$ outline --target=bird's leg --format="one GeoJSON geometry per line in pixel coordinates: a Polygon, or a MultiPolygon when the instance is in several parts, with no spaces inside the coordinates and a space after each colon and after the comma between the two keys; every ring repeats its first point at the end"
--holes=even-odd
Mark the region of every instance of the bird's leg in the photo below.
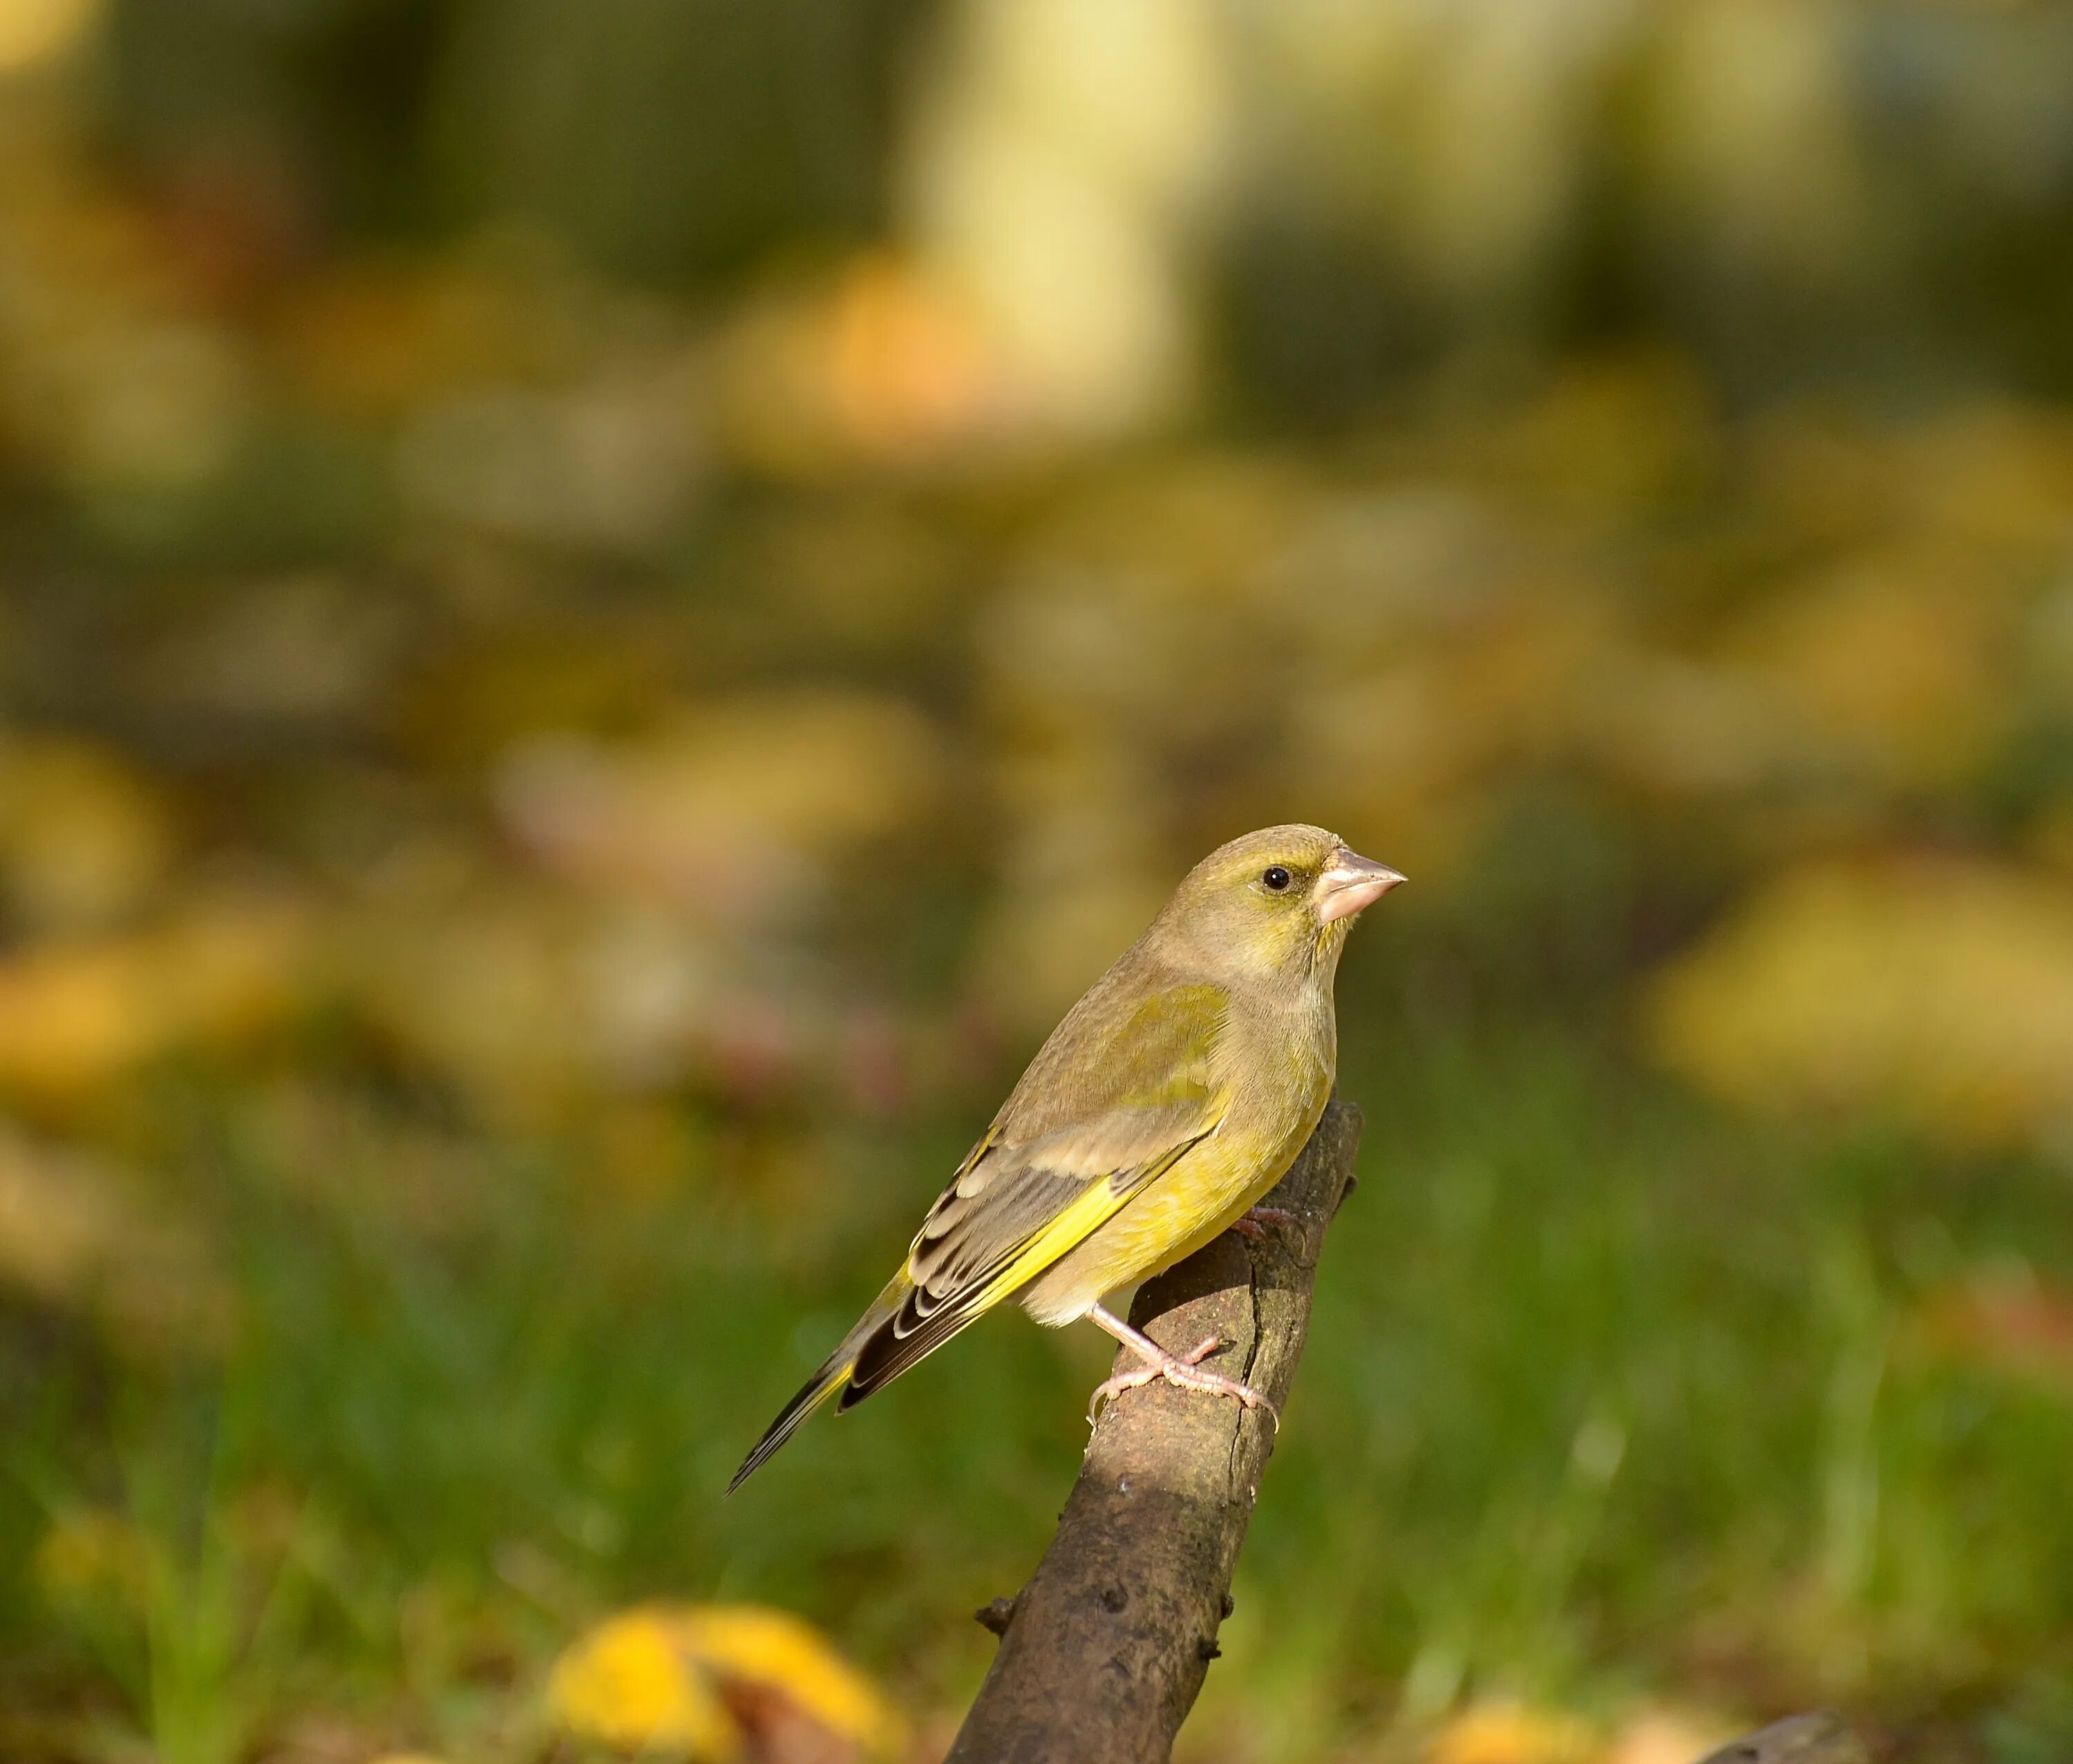
{"type": "Polygon", "coordinates": [[[1141,1358],[1146,1363],[1137,1370],[1113,1375],[1096,1389],[1090,1402],[1089,1420],[1094,1422],[1103,1399],[1112,1400],[1124,1391],[1163,1379],[1179,1387],[1233,1397],[1247,1408],[1264,1408],[1278,1431],[1280,1414],[1272,1403],[1255,1389],[1234,1380],[1200,1369],[1200,1362],[1228,1344],[1219,1336],[1209,1336],[1184,1355],[1173,1354],[1097,1304],[1087,1313],[1088,1318],[1141,1358]]]}
{"type": "Polygon", "coordinates": [[[1233,1222],[1230,1229],[1255,1244],[1264,1241],[1269,1227],[1279,1230],[1292,1227],[1300,1222],[1296,1215],[1283,1209],[1263,1206],[1253,1207],[1233,1222]]]}

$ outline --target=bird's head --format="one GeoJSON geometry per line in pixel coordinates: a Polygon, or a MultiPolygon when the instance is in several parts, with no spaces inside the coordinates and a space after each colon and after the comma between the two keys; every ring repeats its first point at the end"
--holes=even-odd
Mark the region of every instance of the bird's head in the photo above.
{"type": "Polygon", "coordinates": [[[1197,958],[1233,975],[1263,979],[1304,975],[1333,965],[1354,917],[1405,879],[1398,872],[1353,852],[1336,835],[1313,826],[1291,823],[1248,834],[1217,849],[1189,872],[1161,916],[1154,934],[1183,940],[1197,958]]]}

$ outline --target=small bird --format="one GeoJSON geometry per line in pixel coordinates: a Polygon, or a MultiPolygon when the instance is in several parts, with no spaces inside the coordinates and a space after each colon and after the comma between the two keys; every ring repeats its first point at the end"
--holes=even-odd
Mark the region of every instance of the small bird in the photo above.
{"type": "Polygon", "coordinates": [[[1102,1297],[1173,1265],[1228,1228],[1248,1226],[1253,1206],[1287,1171],[1319,1120],[1334,1085],[1337,1053],[1333,977],[1351,921],[1404,879],[1319,827],[1294,823],[1253,832],[1222,846],[1191,870],[1145,933],[1098,979],[1053,1031],[925,1219],[898,1273],[748,1454],[727,1487],[731,1494],[780,1448],[814,1410],[839,1391],[843,1411],[881,1388],[1004,1300],[1016,1299],[1041,1323],[1057,1327],[1085,1317],[1131,1349],[1144,1363],[1101,1386],[1094,1403],[1155,1379],[1271,1408],[1258,1392],[1199,1364],[1224,1344],[1213,1337],[1184,1356],[1172,1354],[1102,1306],[1102,1297]]]}

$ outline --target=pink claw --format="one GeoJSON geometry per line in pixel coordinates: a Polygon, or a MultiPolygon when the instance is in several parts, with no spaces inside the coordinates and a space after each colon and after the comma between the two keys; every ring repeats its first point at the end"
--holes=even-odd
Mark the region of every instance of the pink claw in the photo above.
{"type": "Polygon", "coordinates": [[[1279,1432],[1279,1410],[1262,1393],[1236,1380],[1200,1370],[1200,1362],[1228,1345],[1220,1336],[1207,1337],[1184,1355],[1171,1354],[1146,1337],[1112,1317],[1096,1306],[1090,1316],[1138,1354],[1146,1362],[1133,1370],[1115,1375],[1096,1388],[1090,1399],[1088,1417],[1090,1425],[1096,1420],[1104,1399],[1113,1401],[1127,1390],[1137,1388],[1162,1379],[1180,1388],[1232,1397],[1247,1408],[1264,1408],[1279,1432]]]}

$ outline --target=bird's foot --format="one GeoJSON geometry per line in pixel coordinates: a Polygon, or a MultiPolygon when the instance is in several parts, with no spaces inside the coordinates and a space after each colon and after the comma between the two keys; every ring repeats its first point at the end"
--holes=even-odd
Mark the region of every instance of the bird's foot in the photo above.
{"type": "Polygon", "coordinates": [[[1234,1222],[1230,1229],[1255,1244],[1264,1241],[1269,1227],[1277,1230],[1286,1230],[1300,1223],[1295,1214],[1283,1209],[1267,1206],[1255,1206],[1234,1222]]]}
{"type": "Polygon", "coordinates": [[[1280,1416],[1275,1405],[1260,1392],[1238,1381],[1201,1369],[1200,1362],[1230,1344],[1220,1336],[1209,1336],[1184,1355],[1165,1353],[1145,1340],[1156,1351],[1156,1358],[1145,1353],[1145,1347],[1135,1342],[1127,1342],[1147,1362],[1131,1371],[1115,1375],[1096,1388],[1090,1399],[1088,1417],[1090,1425],[1096,1420],[1104,1400],[1112,1401],[1124,1391],[1164,1379],[1178,1387],[1234,1398],[1247,1408],[1263,1408],[1279,1432],[1280,1416]]]}

